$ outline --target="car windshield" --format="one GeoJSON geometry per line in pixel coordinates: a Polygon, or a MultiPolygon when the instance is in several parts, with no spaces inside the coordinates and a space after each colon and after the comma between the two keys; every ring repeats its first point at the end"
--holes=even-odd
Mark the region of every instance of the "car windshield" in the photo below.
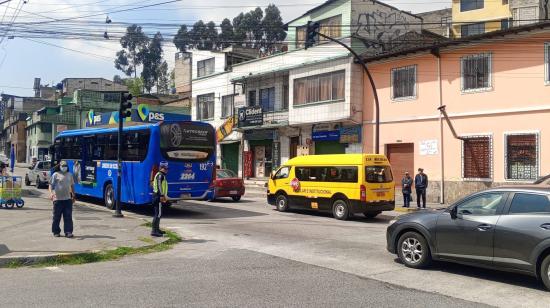
{"type": "Polygon", "coordinates": [[[231,170],[221,169],[220,169],[216,172],[217,179],[218,178],[234,178],[238,176],[231,170]]]}

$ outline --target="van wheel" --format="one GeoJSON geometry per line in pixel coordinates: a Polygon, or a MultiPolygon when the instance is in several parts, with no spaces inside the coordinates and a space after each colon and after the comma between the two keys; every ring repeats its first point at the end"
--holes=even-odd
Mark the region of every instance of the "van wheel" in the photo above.
{"type": "Polygon", "coordinates": [[[288,198],[283,194],[279,194],[276,199],[276,207],[279,212],[284,212],[288,211],[289,208],[288,203],[288,198]]]}
{"type": "Polygon", "coordinates": [[[339,199],[333,203],[333,217],[339,220],[347,220],[350,216],[348,203],[345,200],[339,199]]]}
{"type": "Polygon", "coordinates": [[[104,203],[107,208],[112,210],[115,208],[114,191],[112,184],[107,184],[104,191],[104,203]]]}
{"type": "Polygon", "coordinates": [[[374,218],[380,214],[382,212],[364,212],[364,216],[367,218],[371,219],[374,218]]]}
{"type": "Polygon", "coordinates": [[[397,247],[397,251],[399,259],[408,267],[419,269],[428,266],[432,261],[430,249],[429,248],[427,242],[423,236],[416,232],[407,232],[399,238],[397,247]]]}
{"type": "Polygon", "coordinates": [[[541,265],[539,275],[543,283],[547,290],[550,290],[550,254],[544,258],[544,259],[541,265]]]}

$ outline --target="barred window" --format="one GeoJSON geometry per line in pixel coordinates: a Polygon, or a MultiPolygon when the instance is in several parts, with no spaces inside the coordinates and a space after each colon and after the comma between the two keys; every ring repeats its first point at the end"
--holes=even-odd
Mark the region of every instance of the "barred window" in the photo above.
{"type": "Polygon", "coordinates": [[[212,94],[209,94],[197,96],[197,119],[200,120],[209,120],[214,118],[214,93],[210,93],[212,94]]]}
{"type": "Polygon", "coordinates": [[[470,36],[477,35],[485,33],[485,23],[481,22],[482,23],[476,23],[464,25],[461,26],[461,37],[465,37],[470,36]]]}
{"type": "Polygon", "coordinates": [[[491,87],[491,61],[492,59],[491,54],[477,54],[475,55],[466,56],[461,58],[462,91],[466,91],[483,89],[487,89],[491,87]]]}
{"type": "Polygon", "coordinates": [[[203,60],[197,62],[197,77],[200,77],[209,75],[214,73],[215,67],[215,58],[211,58],[209,59],[203,60]]]}
{"type": "Polygon", "coordinates": [[[511,180],[535,180],[539,177],[538,164],[538,139],[536,134],[512,134],[506,136],[505,140],[506,142],[506,179],[511,180]]]}
{"type": "Polygon", "coordinates": [[[473,137],[467,137],[463,140],[462,159],[463,178],[470,179],[492,179],[492,141],[490,136],[475,136],[473,137]]]}
{"type": "Polygon", "coordinates": [[[234,105],[234,95],[228,95],[222,97],[222,118],[226,118],[231,116],[233,115],[234,105]]]}
{"type": "Polygon", "coordinates": [[[411,98],[416,96],[416,64],[411,66],[396,68],[392,69],[391,73],[392,93],[392,99],[407,98],[411,98]]]}

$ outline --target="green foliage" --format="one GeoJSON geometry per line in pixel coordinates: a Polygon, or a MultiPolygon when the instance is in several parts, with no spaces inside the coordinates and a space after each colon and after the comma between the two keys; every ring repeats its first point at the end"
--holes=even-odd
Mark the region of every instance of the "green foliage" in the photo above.
{"type": "Polygon", "coordinates": [[[286,37],[286,33],[284,30],[284,26],[283,21],[278,8],[274,4],[270,4],[265,10],[265,15],[262,21],[262,27],[265,33],[265,41],[264,46],[269,52],[273,52],[275,48],[275,43],[283,41],[286,37]]]}
{"type": "Polygon", "coordinates": [[[141,26],[133,25],[128,27],[124,36],[120,40],[120,44],[123,49],[116,53],[115,68],[119,69],[128,76],[134,75],[135,79],[137,76],[137,67],[142,64],[142,60],[139,55],[147,45],[149,39],[142,30],[141,26]]]}
{"type": "Polygon", "coordinates": [[[170,94],[170,83],[171,85],[170,75],[168,71],[168,65],[166,61],[163,61],[161,65],[159,66],[157,76],[158,74],[157,89],[157,93],[166,94],[170,94]]]}
{"type": "Polygon", "coordinates": [[[128,87],[128,91],[135,97],[136,97],[143,93],[142,91],[143,87],[143,81],[141,77],[137,78],[132,78],[124,79],[124,84],[128,87]]]}
{"type": "Polygon", "coordinates": [[[226,18],[225,18],[220,25],[221,31],[218,38],[218,43],[221,48],[226,48],[230,46],[231,46],[232,42],[234,39],[234,30],[230,20],[226,18]]]}
{"type": "Polygon", "coordinates": [[[173,42],[177,49],[182,52],[186,52],[189,47],[193,45],[193,41],[192,41],[190,32],[188,30],[186,25],[181,25],[180,29],[178,31],[173,40],[173,42]]]}
{"type": "Polygon", "coordinates": [[[144,87],[149,94],[152,88],[158,83],[160,67],[162,64],[162,53],[163,55],[162,44],[163,38],[161,33],[157,32],[153,38],[149,42],[146,48],[143,49],[139,56],[143,64],[143,69],[141,75],[143,82],[144,87]]]}

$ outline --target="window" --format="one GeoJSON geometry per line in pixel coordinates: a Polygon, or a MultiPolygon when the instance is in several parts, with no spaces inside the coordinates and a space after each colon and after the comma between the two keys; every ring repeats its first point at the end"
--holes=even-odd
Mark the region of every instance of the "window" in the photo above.
{"type": "Polygon", "coordinates": [[[283,167],[275,174],[274,179],[283,179],[288,178],[290,171],[290,167],[285,167],[287,166],[283,167]]]}
{"type": "Polygon", "coordinates": [[[416,97],[416,65],[408,66],[407,67],[395,68],[391,70],[392,97],[394,99],[412,98],[416,97]]]}
{"type": "Polygon", "coordinates": [[[457,207],[457,213],[464,215],[471,215],[486,216],[497,215],[500,206],[503,202],[505,195],[504,193],[485,193],[480,195],[475,196],[461,203],[457,207]]]}
{"type": "Polygon", "coordinates": [[[477,54],[475,55],[466,56],[461,58],[462,91],[483,90],[489,89],[492,86],[491,81],[491,62],[492,58],[490,54],[477,54]]]}
{"type": "Polygon", "coordinates": [[[358,168],[354,166],[347,167],[339,167],[327,166],[325,167],[296,167],[295,172],[298,180],[303,181],[326,182],[356,183],[357,183],[358,179],[358,168]]]}
{"type": "Polygon", "coordinates": [[[211,58],[209,59],[203,60],[197,62],[197,77],[201,77],[209,75],[214,73],[215,65],[215,58],[211,58]]]}
{"type": "Polygon", "coordinates": [[[550,43],[545,43],[544,47],[545,49],[545,82],[548,84],[550,84],[550,43]]]}
{"type": "Polygon", "coordinates": [[[510,2],[507,0],[502,0],[502,4],[505,5],[506,5],[510,2]]]}
{"type": "Polygon", "coordinates": [[[123,136],[122,145],[123,145],[121,154],[122,160],[127,161],[142,161],[146,159],[150,136],[149,130],[141,130],[139,131],[132,131],[124,132],[123,136]]]}
{"type": "Polygon", "coordinates": [[[294,105],[301,105],[309,103],[321,102],[335,100],[340,100],[345,98],[345,70],[330,73],[295,79],[294,82],[294,105]]]}
{"type": "Polygon", "coordinates": [[[483,23],[478,23],[463,25],[461,25],[461,37],[465,37],[469,36],[478,35],[485,33],[485,23],[481,22],[483,23]]]}
{"type": "Polygon", "coordinates": [[[505,160],[506,166],[506,179],[511,180],[536,180],[539,174],[538,169],[538,136],[535,134],[512,134],[505,136],[506,148],[505,160]]]}
{"type": "Polygon", "coordinates": [[[260,91],[260,106],[262,107],[262,111],[265,112],[275,111],[275,89],[273,86],[272,88],[262,89],[260,91]]]}
{"type": "Polygon", "coordinates": [[[222,118],[226,118],[232,116],[233,116],[234,106],[234,95],[228,95],[222,97],[222,118]]]}
{"type": "Polygon", "coordinates": [[[303,48],[305,45],[306,36],[307,32],[307,26],[299,26],[301,27],[296,27],[296,48],[303,48]]]}
{"type": "Polygon", "coordinates": [[[452,23],[452,16],[443,16],[445,17],[441,17],[441,26],[443,27],[447,27],[451,25],[452,23]]]}
{"type": "MultiPolygon", "coordinates": [[[[337,38],[341,37],[342,19],[342,15],[332,17],[319,21],[320,28],[319,31],[320,33],[332,38],[337,38]]],[[[320,43],[321,42],[326,41],[329,41],[325,38],[319,38],[320,43]]]]}
{"type": "Polygon", "coordinates": [[[42,123],[41,128],[42,133],[52,133],[52,124],[50,123],[42,123]]]}
{"type": "Polygon", "coordinates": [[[254,90],[250,91],[249,90],[248,101],[248,106],[256,106],[257,104],[256,95],[256,91],[254,90]]]}
{"type": "Polygon", "coordinates": [[[214,118],[214,93],[210,93],[212,94],[209,94],[197,96],[197,119],[200,120],[210,120],[214,118]]]}
{"type": "Polygon", "coordinates": [[[290,85],[286,84],[284,86],[283,84],[283,89],[282,106],[282,110],[288,110],[289,104],[289,86],[290,85]]]}
{"type": "Polygon", "coordinates": [[[509,213],[512,214],[540,213],[546,213],[550,214],[550,201],[548,196],[544,195],[532,194],[520,193],[516,193],[511,203],[509,213]]]}
{"type": "Polygon", "coordinates": [[[239,177],[231,170],[227,169],[219,169],[217,170],[216,171],[216,178],[220,179],[229,178],[235,178],[239,177]]]}
{"type": "Polygon", "coordinates": [[[460,6],[461,12],[473,10],[480,9],[484,8],[484,0],[460,0],[460,6]]]}
{"type": "Polygon", "coordinates": [[[511,20],[509,19],[502,19],[501,22],[501,30],[505,30],[510,28],[511,24],[511,20]]]}
{"type": "Polygon", "coordinates": [[[391,168],[388,166],[369,166],[365,167],[365,178],[368,183],[389,183],[393,181],[393,177],[392,175],[391,168]]]}
{"type": "Polygon", "coordinates": [[[463,141],[462,157],[463,171],[463,178],[470,179],[492,179],[492,141],[490,136],[480,136],[478,137],[466,137],[463,141]]]}

